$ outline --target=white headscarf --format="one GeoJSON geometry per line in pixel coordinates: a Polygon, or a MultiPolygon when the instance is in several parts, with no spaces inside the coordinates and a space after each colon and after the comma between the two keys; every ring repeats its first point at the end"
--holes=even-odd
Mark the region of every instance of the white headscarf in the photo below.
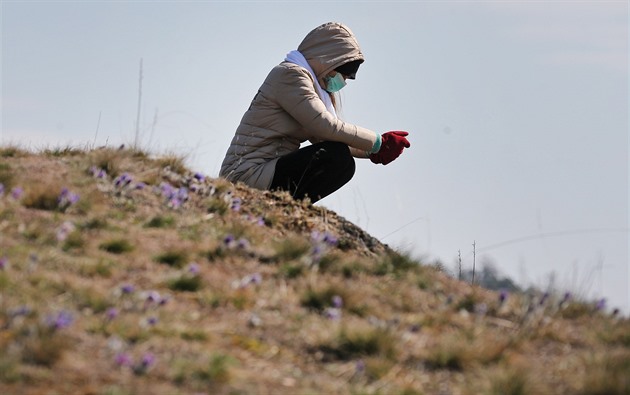
{"type": "Polygon", "coordinates": [[[331,100],[329,94],[322,89],[315,74],[305,58],[302,53],[296,50],[293,50],[286,55],[285,60],[286,61],[296,64],[306,69],[311,75],[315,83],[319,97],[321,98],[325,105],[328,111],[336,117],[337,117],[336,112],[333,105],[331,100]]]}

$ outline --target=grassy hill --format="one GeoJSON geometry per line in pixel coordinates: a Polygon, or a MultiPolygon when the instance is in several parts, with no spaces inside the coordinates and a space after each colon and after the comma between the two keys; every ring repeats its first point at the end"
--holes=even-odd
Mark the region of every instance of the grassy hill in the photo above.
{"type": "Polygon", "coordinates": [[[589,302],[572,299],[569,295],[507,294],[485,290],[452,278],[437,268],[390,248],[328,209],[293,200],[285,193],[262,192],[190,171],[179,157],[153,158],[142,152],[124,149],[75,150],[68,148],[31,153],[12,147],[0,147],[0,394],[479,394],[630,394],[630,321],[589,302]]]}

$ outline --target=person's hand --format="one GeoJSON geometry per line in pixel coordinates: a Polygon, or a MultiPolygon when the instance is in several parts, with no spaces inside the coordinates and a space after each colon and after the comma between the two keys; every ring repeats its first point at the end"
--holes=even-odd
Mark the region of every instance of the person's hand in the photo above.
{"type": "Polygon", "coordinates": [[[380,150],[376,153],[370,155],[369,158],[373,163],[387,165],[399,157],[402,153],[404,148],[409,148],[410,144],[406,137],[409,133],[405,131],[392,131],[382,134],[382,141],[380,150]]]}

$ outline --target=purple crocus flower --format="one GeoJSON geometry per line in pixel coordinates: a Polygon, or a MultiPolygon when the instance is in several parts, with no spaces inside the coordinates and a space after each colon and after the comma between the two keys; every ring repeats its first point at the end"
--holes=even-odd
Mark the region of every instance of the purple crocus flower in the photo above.
{"type": "Polygon", "coordinates": [[[121,292],[124,294],[130,294],[134,292],[134,286],[129,284],[124,284],[126,285],[121,286],[121,292]]]}
{"type": "Polygon", "coordinates": [[[64,187],[61,191],[59,196],[58,199],[58,207],[61,209],[66,209],[66,208],[75,204],[79,201],[79,195],[75,193],[70,191],[68,188],[64,187]]]}
{"type": "Polygon", "coordinates": [[[571,300],[572,296],[570,292],[566,292],[560,304],[562,305],[569,302],[571,300]]]}
{"type": "Polygon", "coordinates": [[[235,198],[233,198],[231,202],[231,209],[234,211],[239,211],[241,208],[241,199],[237,197],[235,198]]]}
{"type": "Polygon", "coordinates": [[[14,187],[11,192],[11,196],[13,199],[18,200],[22,197],[24,191],[23,190],[21,187],[14,187]]]}
{"type": "Polygon", "coordinates": [[[337,295],[334,295],[332,299],[332,306],[336,308],[342,308],[343,304],[343,300],[341,296],[337,295]]]}
{"type": "Polygon", "coordinates": [[[249,244],[248,240],[247,240],[243,238],[238,239],[237,248],[241,249],[245,249],[245,250],[249,248],[250,244],[249,244]]]}
{"type": "Polygon", "coordinates": [[[95,167],[97,166],[92,166],[90,169],[90,171],[95,178],[99,179],[103,179],[107,176],[107,172],[104,169],[100,168],[95,167]]]}
{"type": "Polygon", "coordinates": [[[133,366],[133,370],[135,374],[139,375],[143,374],[152,367],[155,363],[156,358],[155,358],[154,354],[153,354],[149,352],[145,354],[144,354],[141,360],[137,365],[133,366]]]}
{"type": "Polygon", "coordinates": [[[126,353],[120,353],[116,355],[115,360],[116,365],[124,367],[125,366],[130,366],[134,363],[130,355],[126,353]]]}
{"type": "Polygon", "coordinates": [[[334,246],[336,245],[338,241],[336,237],[333,235],[329,233],[325,233],[322,239],[322,241],[326,244],[330,246],[334,246]]]}
{"type": "Polygon", "coordinates": [[[161,299],[159,292],[155,291],[151,291],[147,293],[146,302],[149,303],[159,303],[161,299]]]}
{"type": "Polygon", "coordinates": [[[7,257],[4,257],[0,258],[0,270],[3,270],[7,268],[9,264],[8,258],[7,257]]]}
{"type": "Polygon", "coordinates": [[[33,310],[31,308],[25,305],[23,305],[9,311],[9,315],[12,317],[26,316],[30,314],[33,310]]]}
{"type": "Polygon", "coordinates": [[[421,327],[421,325],[416,323],[417,324],[413,324],[409,327],[409,331],[413,333],[416,333],[420,331],[421,327]]]}
{"type": "Polygon", "coordinates": [[[225,236],[223,240],[224,245],[228,247],[231,247],[235,240],[235,238],[233,235],[229,234],[230,235],[225,236]]]}
{"type": "Polygon", "coordinates": [[[366,366],[364,361],[362,360],[358,360],[355,365],[356,372],[359,374],[361,374],[365,372],[366,366]]]}
{"type": "Polygon", "coordinates": [[[113,307],[110,307],[106,312],[106,317],[107,321],[111,321],[115,319],[118,316],[119,312],[117,308],[113,307]]]}
{"type": "Polygon", "coordinates": [[[177,209],[181,207],[182,206],[182,202],[178,198],[174,197],[169,200],[169,206],[172,208],[177,209]]]}
{"type": "Polygon", "coordinates": [[[148,317],[146,322],[147,322],[148,325],[153,326],[157,324],[158,322],[158,318],[154,316],[150,316],[152,317],[148,317]]]}
{"type": "Polygon", "coordinates": [[[250,278],[249,282],[253,284],[257,285],[261,284],[262,280],[262,277],[260,273],[255,273],[251,275],[250,278]]]}
{"type": "Polygon", "coordinates": [[[148,368],[154,365],[156,359],[153,353],[146,353],[143,357],[141,361],[142,365],[148,368]]]}
{"type": "Polygon", "coordinates": [[[200,271],[200,267],[199,266],[196,262],[193,262],[189,264],[187,269],[188,273],[195,275],[198,275],[200,271]]]}
{"type": "Polygon", "coordinates": [[[607,299],[603,298],[599,300],[596,305],[596,310],[600,311],[605,309],[606,305],[606,300],[607,299]]]}
{"type": "Polygon", "coordinates": [[[123,174],[115,179],[114,183],[116,187],[123,188],[130,184],[132,181],[132,177],[127,173],[123,173],[123,174]]]}
{"type": "Polygon", "coordinates": [[[135,185],[135,189],[139,190],[143,190],[146,186],[147,185],[143,182],[140,182],[135,185]]]}
{"type": "Polygon", "coordinates": [[[546,292],[542,295],[540,302],[539,301],[539,305],[543,306],[549,297],[549,294],[550,293],[546,292]]]}
{"type": "Polygon", "coordinates": [[[197,171],[194,175],[194,178],[199,181],[203,182],[205,180],[205,176],[202,174],[198,172],[197,171]]]}
{"type": "Polygon", "coordinates": [[[175,188],[171,185],[164,182],[160,184],[160,188],[161,194],[169,200],[172,199],[175,194],[175,188]]]}
{"type": "Polygon", "coordinates": [[[332,320],[338,320],[340,319],[342,314],[340,309],[338,308],[326,308],[324,311],[324,316],[332,320]]]}
{"type": "Polygon", "coordinates": [[[182,187],[177,190],[177,197],[180,201],[185,202],[189,199],[188,191],[187,188],[183,187],[182,187]]]}
{"type": "Polygon", "coordinates": [[[502,304],[507,300],[509,294],[508,293],[506,290],[501,290],[499,294],[499,303],[502,304]]]}
{"type": "Polygon", "coordinates": [[[158,303],[159,306],[163,306],[167,304],[169,302],[170,298],[168,296],[164,296],[163,298],[162,296],[158,303]]]}
{"type": "Polygon", "coordinates": [[[56,314],[58,315],[49,316],[47,319],[47,323],[50,328],[57,330],[65,328],[71,325],[74,320],[73,316],[70,312],[66,311],[62,311],[56,314]]]}

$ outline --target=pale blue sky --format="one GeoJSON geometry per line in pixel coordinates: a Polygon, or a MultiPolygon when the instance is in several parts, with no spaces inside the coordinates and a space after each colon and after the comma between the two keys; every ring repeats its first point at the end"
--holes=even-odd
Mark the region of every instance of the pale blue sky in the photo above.
{"type": "Polygon", "coordinates": [[[223,157],[242,115],[267,73],[313,28],[327,21],[345,22],[355,33],[366,57],[357,77],[342,91],[343,119],[377,131],[409,130],[412,146],[399,160],[385,167],[361,160],[354,179],[341,190],[320,202],[386,242],[429,260],[439,259],[452,269],[461,250],[464,267],[472,265],[472,243],[476,241],[478,262],[492,260],[503,273],[524,284],[545,285],[549,272],[556,272],[557,286],[610,298],[610,305],[630,309],[628,255],[628,3],[624,1],[508,1],[324,2],[98,1],[2,1],[2,144],[16,143],[34,149],[56,146],[133,143],[137,113],[139,61],[143,59],[141,138],[143,147],[159,152],[171,151],[188,155],[190,167],[216,177],[223,157]]]}

